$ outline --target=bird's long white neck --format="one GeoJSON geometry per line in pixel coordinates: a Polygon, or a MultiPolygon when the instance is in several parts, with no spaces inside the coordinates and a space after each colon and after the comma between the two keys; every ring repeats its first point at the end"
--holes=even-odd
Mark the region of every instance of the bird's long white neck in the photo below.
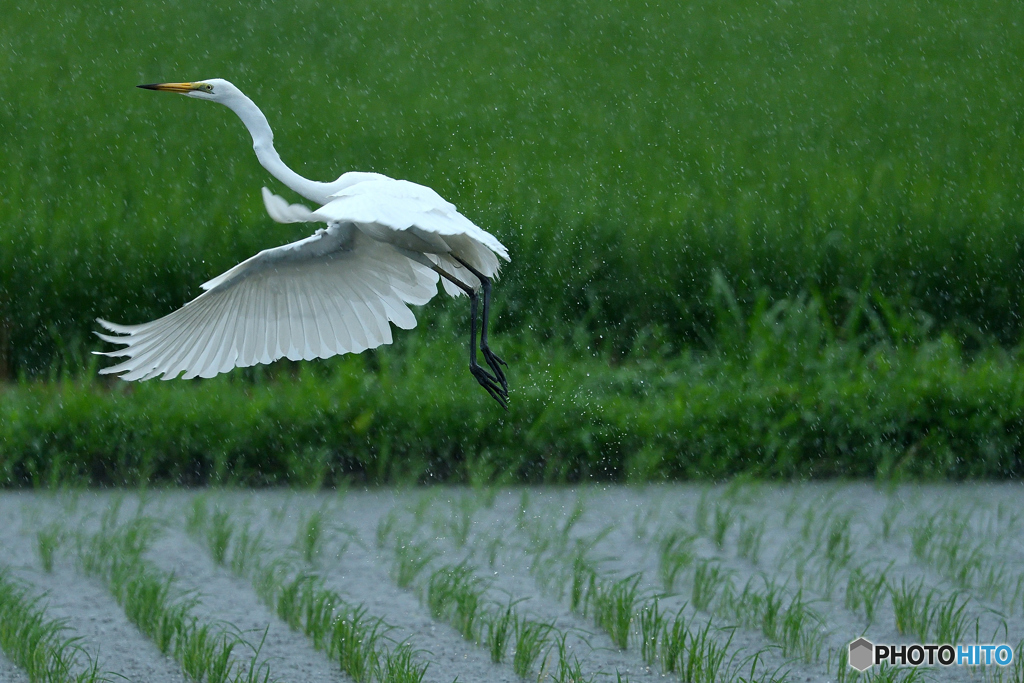
{"type": "Polygon", "coordinates": [[[267,119],[259,108],[248,97],[240,93],[223,103],[237,114],[252,136],[254,150],[262,166],[276,178],[295,192],[310,200],[319,204],[327,203],[330,192],[330,184],[307,179],[295,172],[284,163],[273,145],[273,134],[267,119]]]}

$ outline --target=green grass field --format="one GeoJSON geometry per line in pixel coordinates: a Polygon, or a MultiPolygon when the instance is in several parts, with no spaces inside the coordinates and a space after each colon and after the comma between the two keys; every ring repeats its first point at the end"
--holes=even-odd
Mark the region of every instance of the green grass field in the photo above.
{"type": "MultiPolygon", "coordinates": [[[[925,342],[953,349],[949,367],[1000,356],[1006,377],[1020,375],[1015,356],[1024,297],[1024,86],[1021,82],[1023,5],[1007,0],[988,2],[849,0],[845,2],[523,2],[444,0],[430,3],[236,4],[165,2],[118,10],[93,1],[66,7],[0,0],[0,137],[0,377],[32,379],[93,372],[85,354],[101,345],[91,334],[96,316],[136,323],[169,312],[199,293],[198,284],[261,249],[303,236],[308,227],[274,225],[262,211],[260,185],[283,191],[257,163],[242,125],[224,108],[134,89],[136,83],[223,77],[241,86],[267,113],[285,160],[308,176],[330,180],[346,169],[374,170],[432,186],[509,246],[513,259],[498,287],[497,348],[513,354],[539,340],[569,377],[616,362],[633,374],[673,381],[675,367],[692,367],[690,352],[718,354],[702,371],[731,363],[770,394],[786,385],[760,370],[747,344],[734,345],[735,329],[755,329],[774,305],[789,309],[811,300],[820,306],[807,355],[799,347],[788,359],[829,357],[821,331],[866,365],[877,343],[894,344],[913,356],[925,342]]],[[[437,300],[419,313],[424,325],[370,359],[338,367],[366,372],[388,363],[413,377],[462,361],[462,307],[437,300]],[[437,342],[410,341],[430,328],[437,342]]],[[[1011,415],[981,411],[987,421],[1018,423],[1014,387],[989,399],[1011,415]]],[[[516,381],[528,392],[538,366],[526,364],[516,381]]],[[[6,402],[17,408],[24,390],[8,388],[6,402]]],[[[917,426],[947,420],[924,409],[917,426]]],[[[138,397],[190,395],[146,388],[138,397]]],[[[450,392],[474,390],[461,374],[450,392]]],[[[409,380],[411,396],[434,386],[409,380]]],[[[909,402],[896,412],[915,416],[921,407],[909,402]]],[[[992,431],[1016,444],[1015,430],[992,431]]],[[[733,445],[755,461],[750,445],[733,445]]],[[[951,371],[949,390],[962,393],[951,371]]]]}

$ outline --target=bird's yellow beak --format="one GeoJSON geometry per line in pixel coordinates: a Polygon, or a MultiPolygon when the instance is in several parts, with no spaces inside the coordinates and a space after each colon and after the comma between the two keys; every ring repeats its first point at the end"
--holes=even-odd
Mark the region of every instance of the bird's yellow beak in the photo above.
{"type": "Polygon", "coordinates": [[[186,93],[200,89],[202,83],[185,82],[183,83],[172,83],[150,84],[138,85],[137,88],[180,93],[186,93]]]}

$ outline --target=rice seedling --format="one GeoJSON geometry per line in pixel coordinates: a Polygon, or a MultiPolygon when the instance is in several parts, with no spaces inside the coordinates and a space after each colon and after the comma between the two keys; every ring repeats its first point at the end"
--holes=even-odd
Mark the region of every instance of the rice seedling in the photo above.
{"type": "Polygon", "coordinates": [[[554,630],[554,624],[533,621],[523,616],[515,618],[514,626],[515,640],[512,662],[514,672],[522,678],[529,678],[534,671],[537,662],[548,645],[548,638],[554,630]]]}
{"type": "Polygon", "coordinates": [[[701,536],[709,536],[711,527],[710,523],[711,517],[711,511],[709,499],[709,492],[706,488],[701,493],[695,508],[694,517],[694,526],[697,533],[701,536]]]}
{"type": "Polygon", "coordinates": [[[932,632],[936,643],[962,643],[967,632],[967,619],[965,613],[968,602],[967,597],[963,598],[963,602],[959,602],[961,597],[958,593],[948,599],[934,604],[934,611],[929,620],[933,626],[932,632]]]}
{"type": "Polygon", "coordinates": [[[193,497],[191,504],[186,514],[185,524],[186,532],[193,536],[198,537],[206,527],[208,515],[207,497],[204,493],[193,497]]]}
{"type": "Polygon", "coordinates": [[[825,543],[825,557],[829,563],[843,567],[847,565],[852,557],[850,533],[851,518],[848,514],[831,519],[827,529],[825,543]]]}
{"type": "Polygon", "coordinates": [[[466,640],[477,643],[479,639],[478,624],[483,606],[483,591],[479,581],[465,563],[457,565],[447,565],[439,568],[433,572],[427,582],[425,593],[425,601],[433,617],[449,621],[466,640]]]}
{"type": "Polygon", "coordinates": [[[892,541],[892,533],[901,514],[904,508],[903,502],[895,498],[890,500],[884,509],[881,516],[882,530],[882,538],[887,542],[892,541]]]}
{"type": "Polygon", "coordinates": [[[320,554],[323,541],[325,510],[321,507],[303,518],[299,525],[293,546],[298,550],[306,563],[311,564],[320,554]]]}
{"type": "Polygon", "coordinates": [[[929,631],[932,612],[931,604],[935,591],[925,593],[923,580],[914,583],[908,582],[904,577],[898,587],[893,584],[888,585],[893,608],[896,628],[901,635],[913,634],[925,642],[929,631]]]}
{"type": "Polygon", "coordinates": [[[455,543],[458,548],[463,548],[468,541],[472,527],[473,517],[478,507],[478,503],[473,496],[464,495],[458,498],[457,503],[450,507],[448,516],[442,529],[455,543]]]}
{"type": "Polygon", "coordinates": [[[437,552],[423,544],[415,542],[409,537],[396,538],[394,550],[393,579],[400,588],[408,588],[416,578],[437,555],[437,552]]]}
{"type": "Polygon", "coordinates": [[[397,510],[392,509],[380,519],[375,531],[376,548],[381,549],[386,547],[389,540],[395,532],[399,521],[397,510]]]}
{"type": "Polygon", "coordinates": [[[707,612],[714,601],[726,583],[731,584],[730,573],[718,563],[713,560],[704,559],[697,562],[694,571],[691,599],[696,609],[707,612]]]}
{"type": "Polygon", "coordinates": [[[750,669],[748,674],[743,675],[742,671],[737,671],[735,675],[735,681],[738,683],[783,683],[789,679],[789,670],[783,670],[785,664],[781,664],[773,670],[758,673],[757,668],[761,662],[765,651],[763,650],[755,653],[747,658],[747,659],[739,668],[746,669],[746,662],[750,662],[750,669]]]}
{"type": "Polygon", "coordinates": [[[188,638],[184,641],[177,658],[185,674],[195,681],[202,681],[210,683],[226,683],[229,679],[233,668],[231,654],[239,642],[222,630],[214,630],[208,623],[192,628],[188,638]]]}
{"type": "Polygon", "coordinates": [[[777,632],[775,640],[782,645],[783,654],[788,657],[798,654],[807,662],[818,661],[824,642],[824,638],[820,631],[820,627],[823,621],[820,615],[809,607],[808,603],[802,599],[802,595],[799,591],[792,599],[782,616],[781,630],[777,632]]]}
{"type": "Polygon", "coordinates": [[[402,643],[391,650],[384,651],[377,679],[383,683],[421,683],[429,666],[428,663],[418,663],[416,654],[408,644],[402,643]]]}
{"type": "Polygon", "coordinates": [[[52,523],[38,530],[36,534],[36,542],[35,546],[41,565],[46,573],[52,573],[54,564],[54,560],[55,554],[63,541],[64,535],[63,527],[57,523],[52,523]]]}
{"type": "Polygon", "coordinates": [[[562,634],[556,643],[557,655],[557,662],[554,673],[550,674],[550,679],[555,683],[593,683],[594,677],[589,678],[583,673],[581,664],[575,655],[570,655],[567,643],[567,634],[562,634]]]}
{"type": "Polygon", "coordinates": [[[66,621],[49,618],[38,597],[30,597],[26,589],[13,580],[6,569],[0,569],[0,648],[8,659],[23,670],[31,683],[98,683],[112,681],[111,675],[99,672],[98,661],[77,644],[78,638],[64,636],[68,629],[66,621]]]}
{"type": "MultiPolygon", "coordinates": [[[[336,613],[332,624],[328,642],[323,649],[340,664],[341,668],[359,683],[368,683],[378,670],[380,658],[385,657],[385,649],[379,644],[389,628],[382,619],[367,617],[365,608],[342,604],[336,613]]],[[[410,657],[401,657],[390,660],[389,672],[393,675],[400,671],[398,664],[404,664],[404,670],[413,675],[420,667],[410,657]]]]}
{"type": "Polygon", "coordinates": [[[762,540],[766,529],[766,524],[764,520],[756,521],[748,520],[744,517],[741,523],[737,544],[738,552],[739,556],[756,565],[759,560],[761,549],[762,540]]]}
{"type": "Polygon", "coordinates": [[[879,604],[886,594],[887,575],[892,563],[886,569],[872,576],[864,567],[856,567],[849,572],[844,604],[849,611],[863,613],[868,625],[872,624],[879,604]]]}
{"type": "Polygon", "coordinates": [[[266,551],[263,540],[263,531],[253,533],[248,524],[243,526],[237,535],[231,549],[230,568],[233,573],[239,576],[246,576],[256,566],[260,563],[260,559],[266,551]]]}
{"type": "Polygon", "coordinates": [[[660,650],[659,657],[666,673],[673,673],[681,670],[689,634],[687,623],[683,614],[683,608],[680,608],[672,622],[664,621],[660,637],[660,650]]]}
{"type": "Polygon", "coordinates": [[[720,501],[715,507],[713,520],[712,539],[717,547],[720,549],[724,547],[725,538],[737,515],[735,509],[731,503],[725,503],[720,501]]]}
{"type": "Polygon", "coordinates": [[[205,540],[211,556],[216,564],[223,566],[226,560],[227,552],[234,529],[234,524],[228,511],[219,509],[215,509],[204,528],[205,540]]]}
{"type": "Polygon", "coordinates": [[[559,534],[564,543],[568,543],[572,530],[575,526],[582,518],[586,511],[586,504],[582,494],[577,496],[574,502],[572,510],[559,530],[559,534]]]}
{"type": "Polygon", "coordinates": [[[607,632],[617,647],[626,650],[632,629],[635,607],[639,597],[639,588],[640,574],[635,574],[617,581],[611,582],[596,580],[588,594],[588,607],[593,609],[593,618],[596,624],[607,632]]]}
{"type": "Polygon", "coordinates": [[[587,559],[584,552],[577,552],[573,557],[573,562],[571,570],[570,595],[570,610],[577,612],[585,613],[587,605],[587,599],[591,592],[590,588],[594,585],[597,577],[597,572],[587,559]]]}
{"type": "Polygon", "coordinates": [[[515,602],[510,601],[503,612],[490,615],[485,621],[486,631],[485,642],[492,662],[500,664],[505,658],[515,626],[515,616],[513,609],[515,602]]]}
{"type": "Polygon", "coordinates": [[[504,543],[503,539],[500,535],[496,535],[487,542],[484,547],[485,551],[485,554],[489,567],[494,568],[497,563],[499,553],[504,543]]]}
{"type": "Polygon", "coordinates": [[[728,670],[731,660],[727,663],[726,656],[733,637],[732,630],[724,643],[719,643],[711,633],[712,625],[709,621],[704,627],[693,634],[686,632],[688,642],[679,649],[686,653],[676,665],[676,669],[680,674],[681,680],[690,683],[717,683],[728,678],[728,670]]]}
{"type": "Polygon", "coordinates": [[[637,618],[640,627],[639,634],[640,651],[642,659],[648,664],[652,666],[657,659],[659,642],[666,625],[666,618],[664,613],[660,611],[659,599],[656,597],[649,601],[638,611],[637,618]]]}
{"type": "Polygon", "coordinates": [[[693,564],[694,556],[693,545],[697,537],[681,529],[675,529],[661,537],[659,544],[659,575],[664,589],[668,592],[674,591],[677,578],[682,570],[693,564]]]}

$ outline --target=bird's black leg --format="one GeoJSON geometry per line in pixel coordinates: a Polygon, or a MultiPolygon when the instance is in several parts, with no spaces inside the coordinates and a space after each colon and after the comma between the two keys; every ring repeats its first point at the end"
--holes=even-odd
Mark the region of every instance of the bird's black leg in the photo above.
{"type": "Polygon", "coordinates": [[[477,294],[475,290],[448,273],[439,267],[435,266],[435,271],[461,288],[470,297],[471,317],[470,354],[470,370],[474,377],[503,408],[507,409],[507,390],[496,377],[487,372],[483,367],[478,364],[476,356],[476,329],[477,305],[477,294]]]}
{"type": "Polygon", "coordinates": [[[491,280],[457,256],[451,255],[480,280],[483,291],[483,304],[480,348],[488,365],[494,373],[495,378],[501,383],[504,395],[507,396],[508,385],[507,380],[501,366],[507,366],[506,362],[491,351],[488,344],[489,311],[490,307],[491,280]]]}

